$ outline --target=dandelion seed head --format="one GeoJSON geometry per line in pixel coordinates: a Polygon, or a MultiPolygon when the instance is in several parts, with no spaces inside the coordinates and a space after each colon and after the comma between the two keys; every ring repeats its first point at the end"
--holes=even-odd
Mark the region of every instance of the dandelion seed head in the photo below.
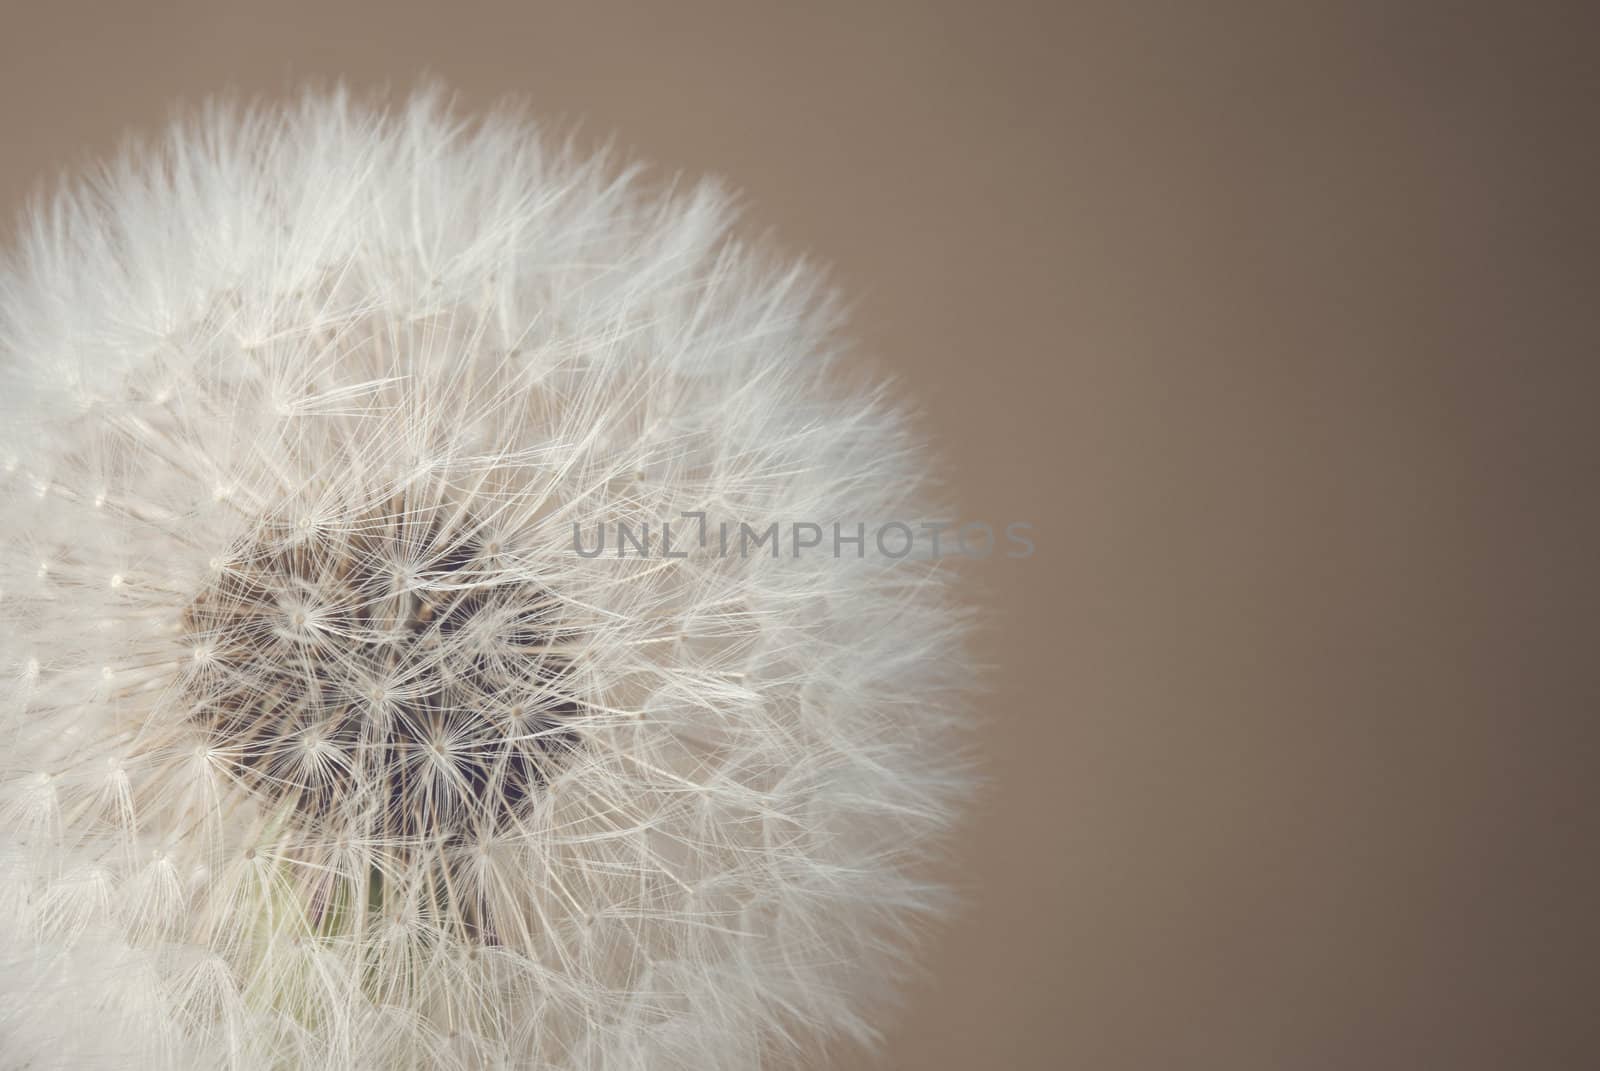
{"type": "Polygon", "coordinates": [[[940,515],[916,436],[879,389],[855,389],[840,365],[837,305],[815,275],[735,238],[726,196],[710,183],[658,192],[607,157],[585,157],[509,111],[471,120],[428,91],[386,110],[333,91],[284,108],[211,106],[32,211],[0,272],[0,398],[8,440],[0,498],[11,528],[0,552],[0,659],[11,682],[0,701],[0,1059],[31,1068],[678,1068],[711,1071],[811,1064],[828,1040],[873,1041],[924,921],[948,899],[926,870],[964,797],[965,625],[945,566],[875,553],[781,557],[724,555],[684,515],[751,525],[877,521],[940,515]],[[575,528],[651,525],[659,546],[666,520],[682,557],[577,554],[575,528]]]}

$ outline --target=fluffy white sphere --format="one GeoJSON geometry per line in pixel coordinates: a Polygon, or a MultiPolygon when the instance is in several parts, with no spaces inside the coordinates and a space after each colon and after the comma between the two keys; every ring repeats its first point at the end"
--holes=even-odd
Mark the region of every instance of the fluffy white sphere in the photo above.
{"type": "Polygon", "coordinates": [[[0,1061],[15,1067],[740,1069],[792,1063],[831,1038],[870,1040],[916,921],[943,901],[925,866],[964,791],[958,727],[969,668],[944,566],[873,538],[880,524],[930,520],[923,453],[879,389],[844,386],[831,303],[804,267],[770,263],[728,238],[726,200],[709,185],[652,195],[606,163],[552,147],[514,114],[465,123],[431,94],[382,112],[331,94],[287,110],[214,108],[34,211],[0,278],[0,504],[8,523],[0,554],[0,1061]],[[617,553],[617,525],[652,538],[651,554],[617,553]],[[813,523],[822,545],[795,553],[791,533],[813,523]],[[778,523],[780,547],[739,542],[778,523]]]}

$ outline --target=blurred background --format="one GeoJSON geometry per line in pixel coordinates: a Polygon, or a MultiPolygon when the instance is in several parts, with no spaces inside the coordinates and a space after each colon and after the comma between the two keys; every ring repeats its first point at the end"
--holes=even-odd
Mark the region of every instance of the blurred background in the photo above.
{"type": "Polygon", "coordinates": [[[1600,1067],[1597,759],[1600,498],[1597,494],[1597,36],[1592,4],[1152,3],[565,4],[353,2],[3,3],[0,7],[0,206],[9,222],[27,195],[215,90],[284,97],[307,79],[399,92],[433,75],[477,108],[507,95],[675,173],[715,173],[745,193],[745,228],[825,263],[854,304],[861,360],[897,378],[937,445],[963,519],[1034,524],[1035,557],[968,565],[970,597],[985,609],[983,747],[988,787],[948,869],[966,906],[932,941],[879,1059],[841,1054],[846,1069],[1600,1067]]]}

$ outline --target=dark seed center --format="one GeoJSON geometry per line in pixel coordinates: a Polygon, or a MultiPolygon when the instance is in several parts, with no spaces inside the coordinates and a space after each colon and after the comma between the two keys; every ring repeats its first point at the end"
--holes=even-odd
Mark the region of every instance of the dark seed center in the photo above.
{"type": "Polygon", "coordinates": [[[388,843],[431,843],[485,836],[515,821],[564,755],[578,746],[572,668],[554,596],[505,568],[499,546],[456,510],[404,506],[319,528],[304,521],[263,524],[184,613],[184,628],[194,649],[205,649],[185,687],[194,719],[251,790],[318,824],[388,843]]]}

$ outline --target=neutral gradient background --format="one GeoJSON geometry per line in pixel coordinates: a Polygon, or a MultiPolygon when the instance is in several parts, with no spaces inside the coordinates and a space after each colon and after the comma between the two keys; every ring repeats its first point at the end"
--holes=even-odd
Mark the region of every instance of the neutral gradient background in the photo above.
{"type": "Polygon", "coordinates": [[[935,940],[878,1064],[845,1053],[840,1066],[946,1069],[1578,1068],[1600,1066],[1597,758],[1597,385],[1596,28],[1580,5],[1123,3],[583,4],[201,2],[87,5],[4,2],[0,19],[0,208],[163,121],[171,104],[225,89],[282,96],[307,78],[403,89],[432,73],[476,107],[508,94],[676,172],[718,174],[746,193],[746,226],[824,262],[855,301],[861,351],[922,408],[965,519],[1036,524],[1037,556],[970,567],[970,592],[984,608],[986,794],[950,868],[967,906],[935,940]]]}

